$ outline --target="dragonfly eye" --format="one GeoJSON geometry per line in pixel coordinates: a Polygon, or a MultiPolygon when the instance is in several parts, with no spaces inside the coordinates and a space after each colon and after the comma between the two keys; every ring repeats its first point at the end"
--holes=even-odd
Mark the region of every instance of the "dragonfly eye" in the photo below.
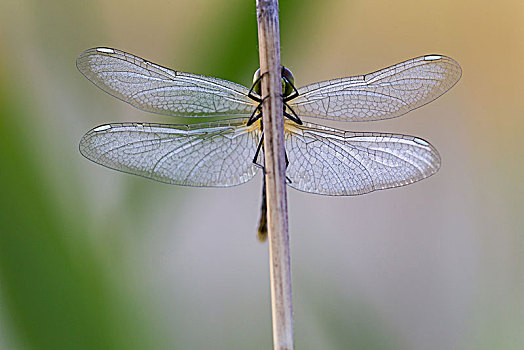
{"type": "Polygon", "coordinates": [[[283,96],[286,97],[292,94],[294,90],[293,86],[294,84],[294,77],[291,71],[287,68],[283,66],[282,67],[282,86],[283,96]]]}
{"type": "Polygon", "coordinates": [[[253,87],[253,91],[260,96],[261,96],[261,88],[260,79],[259,79],[261,74],[260,71],[260,67],[255,73],[253,77],[253,82],[254,86],[253,87]]]}
{"type": "MultiPolygon", "coordinates": [[[[291,71],[287,67],[282,66],[281,75],[282,73],[282,91],[284,97],[288,96],[293,93],[294,77],[291,71]]],[[[255,73],[253,77],[253,91],[261,97],[261,86],[260,79],[261,72],[260,74],[260,67],[255,73]]]]}

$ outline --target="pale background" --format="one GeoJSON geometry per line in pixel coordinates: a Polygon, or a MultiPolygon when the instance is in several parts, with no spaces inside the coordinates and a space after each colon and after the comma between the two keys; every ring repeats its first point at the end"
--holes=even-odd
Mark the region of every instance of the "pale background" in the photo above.
{"type": "MultiPolygon", "coordinates": [[[[228,189],[202,189],[171,186],[112,171],[85,160],[78,152],[78,141],[87,130],[102,123],[122,121],[177,122],[181,121],[140,112],[97,89],[75,69],[75,57],[85,49],[96,46],[115,47],[178,70],[211,75],[248,85],[258,64],[255,1],[182,0],[178,1],[131,1],[1,0],[0,13],[0,349],[269,349],[271,345],[267,246],[257,242],[255,233],[260,202],[260,174],[248,184],[228,189]]],[[[331,78],[367,73],[422,54],[439,53],[454,57],[464,69],[461,81],[439,100],[398,119],[379,122],[335,125],[349,130],[398,132],[420,136],[435,144],[442,157],[442,169],[430,179],[405,187],[352,198],[329,198],[288,190],[296,349],[524,349],[524,209],[522,177],[524,166],[522,135],[524,128],[524,3],[520,1],[331,1],[281,1],[282,62],[294,71],[297,86],[331,78]]]]}

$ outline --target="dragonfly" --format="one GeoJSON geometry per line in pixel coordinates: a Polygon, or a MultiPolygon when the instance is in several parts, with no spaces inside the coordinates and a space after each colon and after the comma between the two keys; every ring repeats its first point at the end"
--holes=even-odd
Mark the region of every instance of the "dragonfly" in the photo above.
{"type": "MultiPolygon", "coordinates": [[[[98,47],[87,50],[79,55],[76,62],[77,68],[89,80],[105,92],[143,111],[177,117],[221,117],[214,121],[184,125],[135,122],[103,124],[88,131],[81,139],[79,149],[82,155],[94,162],[115,170],[137,175],[168,184],[203,187],[228,187],[242,184],[250,180],[264,164],[263,131],[261,116],[260,69],[256,72],[252,88],[218,78],[172,70],[126,52],[106,47],[98,47]]],[[[297,89],[294,85],[294,77],[289,69],[282,67],[283,107],[287,185],[300,191],[329,196],[352,196],[414,183],[435,174],[440,167],[440,156],[436,149],[424,139],[415,136],[387,133],[346,131],[305,121],[310,118],[347,122],[377,121],[401,116],[438,98],[456,84],[462,74],[460,65],[454,60],[443,55],[432,54],[417,57],[371,73],[313,83],[297,89]]],[[[258,237],[262,242],[267,238],[265,187],[264,179],[258,237]]]]}

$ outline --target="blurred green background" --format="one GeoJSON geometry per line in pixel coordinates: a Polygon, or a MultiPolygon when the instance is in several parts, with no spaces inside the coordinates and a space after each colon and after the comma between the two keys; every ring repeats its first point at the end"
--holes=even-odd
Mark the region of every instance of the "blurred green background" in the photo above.
{"type": "MultiPolygon", "coordinates": [[[[1,0],[0,5],[0,349],[269,349],[272,343],[269,301],[267,245],[258,244],[255,233],[260,202],[260,175],[246,185],[228,189],[204,189],[170,186],[112,171],[85,160],[78,152],[78,141],[87,130],[102,123],[124,121],[177,122],[181,121],[140,112],[97,89],[74,68],[76,55],[93,46],[115,47],[178,70],[211,75],[248,85],[258,65],[255,1],[182,0],[178,1],[130,1],[1,0]]],[[[439,150],[444,164],[436,176],[411,186],[350,198],[331,198],[288,191],[296,339],[297,349],[524,349],[524,214],[523,158],[524,5],[522,1],[281,1],[282,62],[293,70],[298,86],[330,78],[367,73],[421,54],[440,53],[454,57],[463,67],[463,79],[442,98],[401,118],[382,122],[335,125],[344,129],[406,133],[426,138],[439,150]]]]}

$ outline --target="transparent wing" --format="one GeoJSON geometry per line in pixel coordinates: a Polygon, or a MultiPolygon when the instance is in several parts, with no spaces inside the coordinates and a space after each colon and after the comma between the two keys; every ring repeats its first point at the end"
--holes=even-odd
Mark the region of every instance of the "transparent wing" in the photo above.
{"type": "Polygon", "coordinates": [[[250,115],[255,105],[253,101],[247,97],[248,89],[241,85],[221,79],[200,75],[170,70],[125,52],[108,48],[92,48],[79,55],[76,62],[78,70],[88,79],[105,92],[144,111],[161,114],[177,116],[221,116],[250,115]]]}
{"type": "Polygon", "coordinates": [[[343,121],[368,121],[385,119],[397,117],[426,104],[436,99],[452,87],[461,78],[461,69],[458,63],[449,57],[438,55],[426,55],[409,60],[381,70],[365,75],[336,79],[312,84],[298,89],[299,96],[288,104],[300,116],[343,121]]]}
{"type": "Polygon", "coordinates": [[[286,121],[285,146],[289,162],[286,174],[291,181],[290,187],[307,192],[326,195],[355,195],[367,193],[376,190],[401,186],[421,180],[434,174],[440,168],[440,158],[438,152],[427,142],[419,138],[410,136],[380,133],[354,132],[339,130],[309,123],[300,126],[286,121]]]}
{"type": "Polygon", "coordinates": [[[106,124],[93,129],[80,140],[80,152],[87,158],[97,163],[113,169],[141,176],[165,183],[194,186],[227,187],[241,184],[251,179],[258,169],[252,162],[260,136],[259,127],[245,126],[246,119],[235,119],[227,121],[187,125],[131,123],[106,124]]]}

